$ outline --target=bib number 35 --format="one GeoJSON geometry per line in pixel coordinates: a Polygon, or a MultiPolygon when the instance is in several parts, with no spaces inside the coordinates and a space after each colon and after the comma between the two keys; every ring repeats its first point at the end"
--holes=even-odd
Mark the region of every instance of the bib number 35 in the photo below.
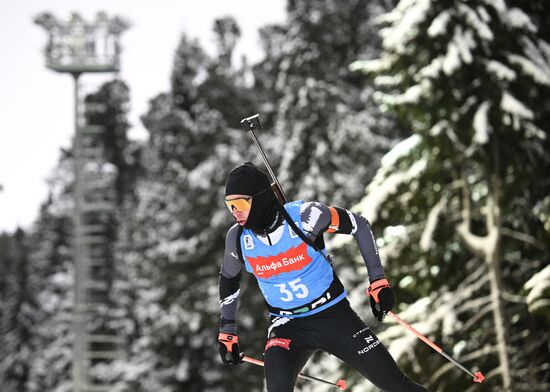
{"type": "Polygon", "coordinates": [[[296,279],[287,283],[289,284],[280,284],[274,285],[280,289],[280,293],[284,295],[281,300],[285,302],[289,302],[296,298],[302,299],[307,297],[309,293],[308,289],[306,285],[301,283],[301,279],[296,279]]]}

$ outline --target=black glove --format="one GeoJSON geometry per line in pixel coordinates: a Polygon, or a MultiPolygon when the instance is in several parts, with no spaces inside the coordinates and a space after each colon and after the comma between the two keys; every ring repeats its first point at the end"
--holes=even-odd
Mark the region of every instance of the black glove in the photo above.
{"type": "Polygon", "coordinates": [[[394,307],[395,303],[395,298],[392,290],[389,283],[386,279],[381,279],[373,281],[368,289],[368,293],[370,298],[370,302],[373,314],[380,321],[382,321],[389,311],[394,307]]]}
{"type": "Polygon", "coordinates": [[[219,350],[221,358],[224,363],[229,366],[234,366],[239,364],[243,362],[242,359],[244,357],[244,353],[240,353],[239,348],[238,340],[238,336],[234,334],[220,333],[218,337],[219,345],[219,350]]]}

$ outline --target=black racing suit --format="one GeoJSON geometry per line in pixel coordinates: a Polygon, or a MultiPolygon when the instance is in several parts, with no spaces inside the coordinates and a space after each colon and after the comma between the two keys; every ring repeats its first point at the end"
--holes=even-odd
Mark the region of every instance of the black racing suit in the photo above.
{"type": "MultiPolygon", "coordinates": [[[[346,298],[317,313],[298,317],[289,314],[272,315],[265,350],[265,373],[268,392],[283,392],[292,391],[298,374],[315,350],[323,350],[334,355],[355,369],[383,391],[403,392],[408,391],[427,391],[427,389],[413,382],[399,369],[391,356],[369,327],[363,322],[351,308],[346,298]]],[[[370,282],[385,277],[372,231],[366,218],[344,209],[329,207],[316,201],[302,204],[300,212],[303,230],[312,243],[326,231],[353,235],[357,243],[366,265],[370,282]]],[[[220,273],[220,296],[222,324],[219,332],[236,334],[237,326],[236,321],[240,277],[244,262],[241,250],[238,245],[239,225],[234,225],[227,234],[224,258],[220,273]]],[[[279,229],[258,238],[266,244],[276,243],[281,235],[279,229]]]]}

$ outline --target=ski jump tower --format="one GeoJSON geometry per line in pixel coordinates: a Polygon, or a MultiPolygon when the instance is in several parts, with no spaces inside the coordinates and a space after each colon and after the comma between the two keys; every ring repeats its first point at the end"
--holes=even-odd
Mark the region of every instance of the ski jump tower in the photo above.
{"type": "Polygon", "coordinates": [[[114,329],[109,327],[109,318],[114,317],[108,304],[110,291],[109,273],[113,268],[110,250],[109,223],[113,216],[116,205],[113,166],[106,163],[102,135],[104,131],[103,127],[86,123],[84,110],[98,110],[98,107],[86,107],[81,96],[80,77],[86,73],[110,73],[119,71],[120,47],[120,34],[129,27],[128,23],[117,17],[109,19],[105,13],[98,13],[94,22],[86,23],[78,13],[72,13],[65,19],[59,19],[48,13],[41,13],[33,21],[47,30],[49,38],[45,51],[47,67],[58,72],[71,74],[74,80],[74,96],[75,134],[73,140],[74,168],[74,233],[73,243],[75,267],[73,325],[74,338],[73,347],[73,378],[74,392],[108,392],[113,386],[102,382],[89,373],[91,368],[100,365],[107,365],[121,353],[121,344],[114,329]]]}

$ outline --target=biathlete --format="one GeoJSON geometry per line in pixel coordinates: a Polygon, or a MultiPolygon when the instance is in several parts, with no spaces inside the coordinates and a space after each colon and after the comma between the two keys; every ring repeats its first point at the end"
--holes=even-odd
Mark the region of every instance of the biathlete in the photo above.
{"type": "Polygon", "coordinates": [[[424,387],[415,383],[403,373],[375,334],[356,314],[346,298],[346,291],[332,267],[331,259],[324,248],[323,233],[330,232],[352,235],[356,241],[368,271],[371,308],[378,320],[382,321],[395,304],[394,295],[386,277],[370,225],[364,217],[339,207],[330,207],[318,202],[295,201],[281,205],[271,188],[268,176],[251,163],[247,162],[230,171],[225,190],[225,202],[237,223],[230,228],[226,237],[224,257],[220,272],[219,285],[221,312],[219,336],[219,352],[224,363],[231,366],[241,363],[243,355],[240,351],[237,333],[237,311],[240,292],[240,278],[243,267],[256,278],[268,308],[271,322],[267,334],[264,357],[266,383],[268,392],[284,392],[293,391],[297,376],[314,351],[323,350],[337,357],[352,367],[383,391],[400,392],[429,391],[424,387]]]}

